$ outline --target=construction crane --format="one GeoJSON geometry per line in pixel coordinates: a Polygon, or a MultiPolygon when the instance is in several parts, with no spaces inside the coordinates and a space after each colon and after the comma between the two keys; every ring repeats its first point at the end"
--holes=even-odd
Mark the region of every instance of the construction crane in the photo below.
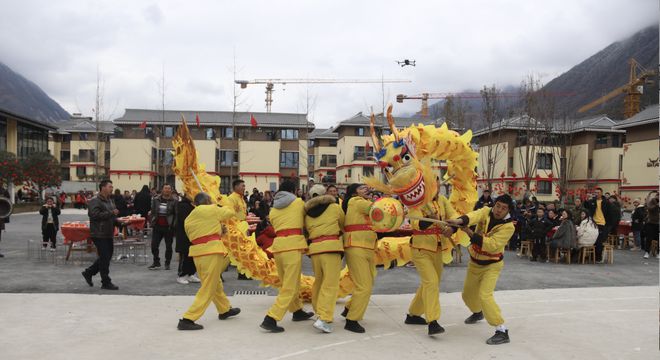
{"type": "MultiPolygon", "coordinates": [[[[405,100],[422,100],[421,115],[422,119],[428,117],[428,99],[445,99],[450,97],[464,99],[478,99],[482,98],[481,93],[477,92],[471,92],[451,93],[447,92],[445,93],[424,93],[416,95],[407,95],[401,94],[397,95],[396,99],[398,103],[402,103],[405,100]]],[[[498,97],[518,97],[521,95],[517,93],[498,93],[498,97]]]]}
{"type": "Polygon", "coordinates": [[[628,62],[630,67],[629,74],[629,79],[628,83],[593,101],[581,107],[578,111],[580,113],[585,112],[622,94],[627,94],[624,98],[624,118],[629,118],[640,112],[640,101],[644,84],[651,84],[654,82],[650,78],[658,75],[657,70],[647,70],[632,57],[628,62]]]}
{"type": "Polygon", "coordinates": [[[277,84],[285,85],[288,84],[332,84],[355,83],[378,83],[382,84],[387,83],[410,83],[410,80],[394,79],[257,79],[253,80],[235,80],[235,83],[240,85],[241,89],[245,89],[250,84],[266,84],[266,112],[270,113],[272,108],[274,85],[277,84]]]}

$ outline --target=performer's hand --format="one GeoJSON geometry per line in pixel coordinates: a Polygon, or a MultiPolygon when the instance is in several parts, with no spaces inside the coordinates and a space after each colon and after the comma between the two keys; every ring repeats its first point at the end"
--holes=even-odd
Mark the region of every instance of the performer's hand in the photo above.
{"type": "Polygon", "coordinates": [[[454,232],[451,227],[447,226],[444,226],[442,230],[442,234],[446,237],[450,237],[452,236],[454,232]]]}

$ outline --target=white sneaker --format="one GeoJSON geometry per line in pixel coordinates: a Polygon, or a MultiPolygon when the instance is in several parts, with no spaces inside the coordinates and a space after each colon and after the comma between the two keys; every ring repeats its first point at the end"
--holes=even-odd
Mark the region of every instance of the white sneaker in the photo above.
{"type": "Polygon", "coordinates": [[[317,329],[325,333],[330,333],[333,331],[332,326],[328,323],[320,319],[318,319],[314,322],[313,326],[317,329]]]}
{"type": "Polygon", "coordinates": [[[643,257],[644,259],[648,259],[649,258],[649,254],[650,253],[646,252],[643,257]]]}
{"type": "Polygon", "coordinates": [[[182,284],[189,284],[189,281],[186,276],[182,276],[184,277],[177,277],[177,283],[182,284]]]}
{"type": "Polygon", "coordinates": [[[198,275],[195,274],[188,276],[188,281],[194,283],[199,283],[202,281],[196,276],[198,275]]]}
{"type": "Polygon", "coordinates": [[[656,254],[656,259],[660,259],[660,254],[658,254],[657,256],[656,254]]]}
{"type": "Polygon", "coordinates": [[[49,248],[49,251],[54,252],[56,251],[56,248],[51,248],[53,247],[49,248]]]}

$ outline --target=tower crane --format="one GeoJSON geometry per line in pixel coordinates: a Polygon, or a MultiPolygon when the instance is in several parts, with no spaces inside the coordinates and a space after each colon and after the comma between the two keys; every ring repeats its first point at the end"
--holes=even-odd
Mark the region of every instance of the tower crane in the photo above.
{"type": "Polygon", "coordinates": [[[380,84],[389,83],[410,83],[410,80],[398,79],[257,79],[253,80],[235,80],[235,83],[240,85],[241,89],[245,89],[248,85],[255,84],[266,84],[266,112],[270,113],[272,108],[274,85],[277,84],[285,85],[288,84],[332,84],[355,83],[382,83],[380,84]]]}
{"type": "MultiPolygon", "coordinates": [[[[422,119],[428,117],[428,99],[445,99],[449,97],[464,99],[478,99],[482,98],[481,93],[477,92],[463,92],[457,93],[445,92],[443,93],[424,93],[416,95],[407,95],[401,94],[397,95],[396,99],[398,103],[402,103],[405,100],[409,100],[413,99],[418,100],[422,100],[421,115],[422,119]]],[[[498,96],[503,97],[518,97],[521,95],[517,93],[498,93],[498,96]]]]}
{"type": "Polygon", "coordinates": [[[581,107],[578,111],[580,113],[585,112],[616,97],[621,94],[626,94],[624,98],[624,118],[629,118],[640,112],[640,101],[644,84],[653,83],[650,78],[658,75],[658,70],[647,70],[633,58],[628,61],[629,67],[629,82],[613,90],[607,94],[581,107]]]}

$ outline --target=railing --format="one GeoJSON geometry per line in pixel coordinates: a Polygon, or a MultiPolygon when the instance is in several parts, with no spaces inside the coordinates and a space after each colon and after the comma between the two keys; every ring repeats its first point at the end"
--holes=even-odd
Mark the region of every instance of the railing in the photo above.
{"type": "Polygon", "coordinates": [[[326,159],[322,159],[320,162],[320,167],[336,167],[337,163],[335,158],[333,161],[330,161],[326,159]]]}

